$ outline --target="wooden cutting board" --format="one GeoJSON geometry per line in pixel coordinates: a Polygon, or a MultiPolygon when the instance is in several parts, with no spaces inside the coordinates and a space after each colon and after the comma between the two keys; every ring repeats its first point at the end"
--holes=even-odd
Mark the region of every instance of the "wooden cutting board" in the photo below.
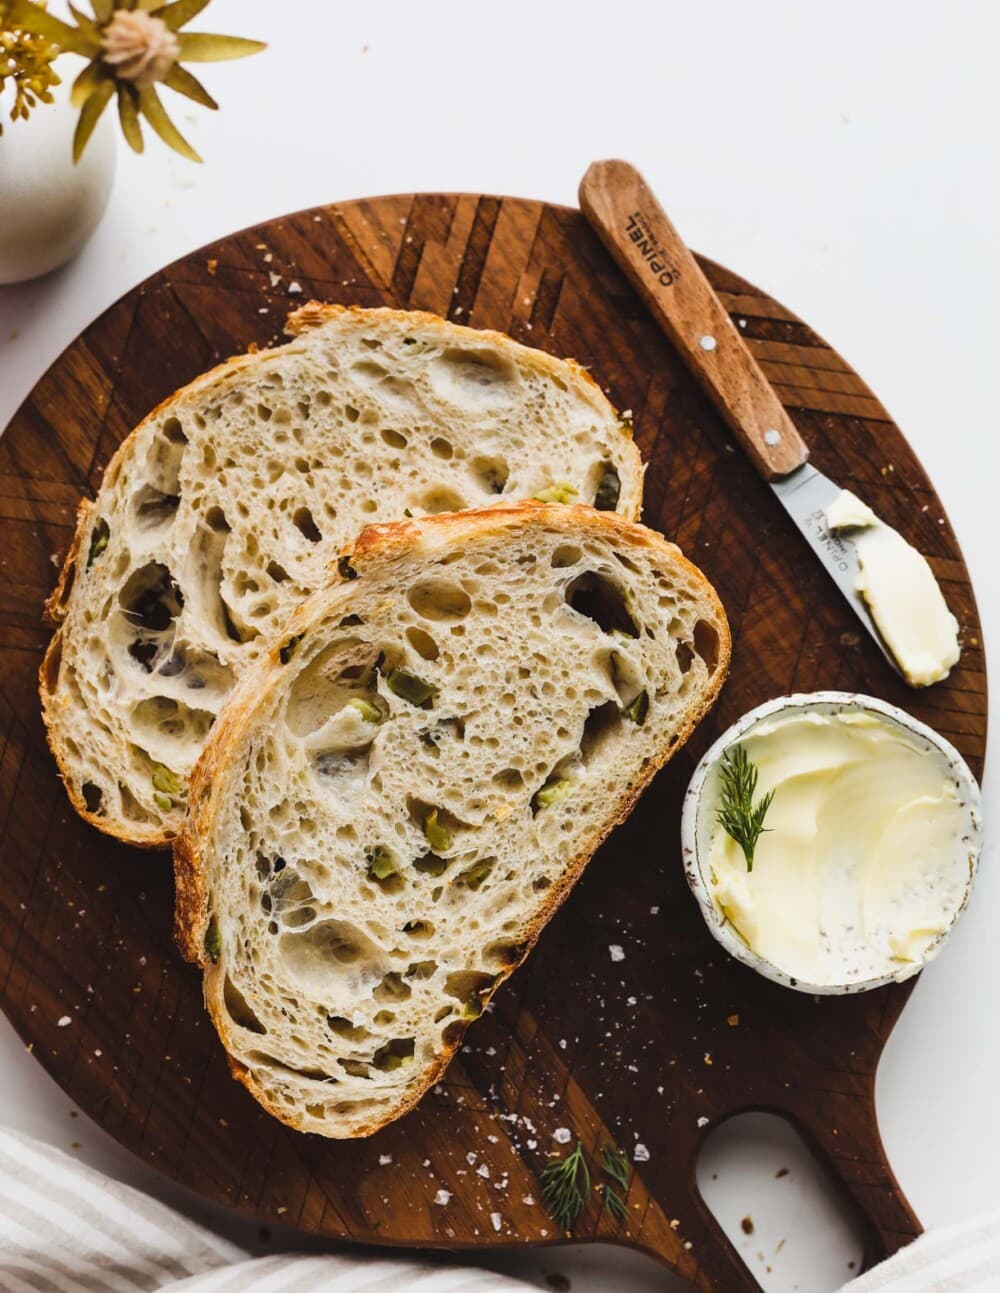
{"type": "Polygon", "coordinates": [[[911,986],[821,1001],[774,986],[728,959],[709,936],[684,881],[677,833],[681,797],[695,762],[710,742],[745,709],[786,691],[861,689],[903,706],[950,738],[980,775],[986,740],[986,678],[979,624],[967,569],[931,484],[887,412],[842,359],[777,302],[722,267],[701,263],[810,446],[814,464],[863,498],[928,556],[963,629],[963,661],[946,683],[920,694],[903,687],[864,634],[577,211],[534,202],[486,196],[418,195],[358,201],[300,213],[239,233],[179,260],[118,301],[63,354],[24,403],[0,443],[0,875],[0,1002],[14,1026],[66,1092],[120,1142],[162,1171],[214,1200],[322,1235],[374,1243],[463,1249],[560,1242],[540,1203],[539,1174],[563,1127],[595,1153],[603,1141],[644,1148],[631,1185],[627,1228],[602,1215],[597,1195],[575,1228],[576,1240],[609,1239],[646,1249],[702,1289],[741,1290],[757,1286],[701,1200],[693,1177],[700,1142],[723,1119],[739,1110],[768,1109],[789,1117],[853,1200],[865,1229],[868,1262],[892,1252],[920,1232],[880,1146],[874,1107],[875,1066],[911,986]],[[597,857],[526,963],[474,1027],[443,1081],[412,1114],[367,1141],[338,1143],[296,1133],[271,1120],[229,1076],[222,1051],[201,1007],[199,974],[182,964],[171,943],[172,879],[168,857],[120,847],[80,823],[68,807],[43,738],[34,680],[47,635],[39,621],[82,494],[93,494],[115,446],[153,405],[224,356],[278,340],[286,311],[310,297],[346,303],[421,307],[582,361],[633,421],[648,470],[644,519],[680,544],[716,584],[731,619],[735,648],[731,675],[718,706],[597,857]]]}

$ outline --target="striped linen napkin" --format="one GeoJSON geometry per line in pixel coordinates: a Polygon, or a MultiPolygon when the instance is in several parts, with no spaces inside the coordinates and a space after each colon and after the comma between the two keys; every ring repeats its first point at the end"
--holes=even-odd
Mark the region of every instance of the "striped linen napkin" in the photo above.
{"type": "Polygon", "coordinates": [[[171,1293],[407,1293],[512,1293],[534,1287],[487,1271],[364,1256],[314,1256],[280,1255],[251,1259],[246,1252],[144,1194],[100,1174],[58,1150],[7,1129],[0,1129],[0,1293],[135,1293],[140,1290],[167,1290],[171,1293]]]}
{"type": "MultiPolygon", "coordinates": [[[[158,1202],[87,1167],[58,1150],[7,1129],[0,1129],[0,1293],[135,1293],[139,1290],[167,1290],[171,1293],[401,1293],[515,1293],[535,1287],[488,1271],[357,1255],[280,1255],[256,1258],[158,1202]]],[[[1000,1218],[1000,1214],[929,1233],[874,1270],[849,1283],[841,1293],[1000,1293],[1000,1218]]]]}

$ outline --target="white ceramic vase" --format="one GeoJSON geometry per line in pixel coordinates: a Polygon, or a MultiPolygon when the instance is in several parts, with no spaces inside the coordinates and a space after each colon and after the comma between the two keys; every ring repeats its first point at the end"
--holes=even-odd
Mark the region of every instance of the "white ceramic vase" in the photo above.
{"type": "Polygon", "coordinates": [[[72,139],[78,112],[69,104],[69,89],[82,64],[78,58],[62,56],[54,65],[63,80],[54,90],[54,104],[37,104],[27,120],[9,121],[10,90],[0,98],[3,132],[0,138],[0,284],[10,284],[38,277],[65,263],[80,251],[102,219],[110,195],[116,166],[116,141],[113,105],[109,105],[78,164],[72,161],[72,139]]]}

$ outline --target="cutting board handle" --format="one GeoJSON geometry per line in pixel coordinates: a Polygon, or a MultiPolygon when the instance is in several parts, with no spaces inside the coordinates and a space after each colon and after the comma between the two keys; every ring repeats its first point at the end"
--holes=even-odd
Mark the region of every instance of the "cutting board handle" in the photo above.
{"type": "Polygon", "coordinates": [[[872,1089],[866,1098],[850,1101],[850,1113],[837,1102],[829,1101],[825,1114],[817,1107],[782,1111],[797,1129],[807,1145],[854,1205],[863,1223],[865,1247],[862,1269],[866,1270],[892,1255],[922,1232],[921,1224],[900,1188],[888,1161],[879,1133],[872,1089]]]}
{"type": "Polygon", "coordinates": [[[638,171],[624,160],[606,160],[592,163],[580,184],[579,201],[583,213],[715,405],[761,475],[767,482],[783,476],[806,462],[809,450],[694,258],[638,171]]]}
{"type": "Polygon", "coordinates": [[[698,1288],[725,1289],[727,1293],[761,1293],[752,1266],[732,1244],[698,1188],[695,1166],[703,1139],[729,1117],[751,1113],[774,1114],[790,1124],[836,1186],[858,1222],[863,1247],[859,1273],[869,1270],[920,1235],[922,1227],[900,1189],[887,1160],[878,1129],[872,1084],[866,1091],[848,1096],[803,1090],[784,1099],[756,1101],[732,1108],[703,1130],[672,1141],[672,1147],[692,1164],[688,1199],[675,1205],[683,1219],[682,1231],[697,1237],[691,1254],[696,1271],[678,1270],[698,1288]]]}

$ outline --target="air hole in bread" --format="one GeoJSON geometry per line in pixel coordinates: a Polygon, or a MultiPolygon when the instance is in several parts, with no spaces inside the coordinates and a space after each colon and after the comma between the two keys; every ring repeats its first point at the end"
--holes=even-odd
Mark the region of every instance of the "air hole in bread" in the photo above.
{"type": "Polygon", "coordinates": [[[694,649],[704,662],[710,674],[714,672],[717,668],[719,656],[719,636],[716,628],[704,619],[700,619],[695,623],[694,634],[694,649]]]}
{"type": "Polygon", "coordinates": [[[380,1071],[385,1072],[393,1071],[412,1058],[415,1052],[415,1038],[396,1038],[376,1050],[372,1059],[372,1066],[380,1071]]]}
{"type": "Polygon", "coordinates": [[[423,493],[418,502],[419,509],[429,515],[465,510],[468,504],[465,498],[455,490],[442,486],[437,486],[423,493]]]}
{"type": "Polygon", "coordinates": [[[394,1012],[384,1009],[376,1012],[373,1018],[373,1023],[379,1027],[385,1027],[395,1022],[396,1016],[394,1012]]]}
{"type": "Polygon", "coordinates": [[[566,568],[574,566],[582,560],[583,554],[581,549],[575,545],[569,544],[562,544],[554,549],[551,558],[551,565],[556,568],[566,568]]]}
{"type": "Polygon", "coordinates": [[[314,914],[310,906],[314,900],[313,890],[307,881],[303,879],[295,869],[289,868],[280,872],[271,879],[269,887],[273,913],[276,918],[289,925],[304,923],[295,919],[295,913],[303,909],[310,911],[310,920],[314,914]]]}
{"type": "Polygon", "coordinates": [[[336,1078],[322,1070],[314,1068],[298,1068],[290,1065],[265,1052],[255,1050],[247,1053],[246,1059],[249,1064],[279,1076],[286,1075],[329,1084],[336,1084],[336,1078]]]}
{"type": "Polygon", "coordinates": [[[215,717],[208,711],[192,708],[172,697],[152,696],[138,703],[131,711],[132,736],[139,740],[155,760],[169,764],[183,754],[182,763],[190,763],[189,754],[197,752],[207,736],[215,717]]]}
{"type": "Polygon", "coordinates": [[[391,428],[382,428],[380,432],[381,437],[386,444],[393,448],[400,450],[406,448],[408,441],[406,436],[399,431],[391,428]]]}
{"type": "Polygon", "coordinates": [[[288,573],[282,565],[272,559],[267,563],[266,572],[271,579],[276,583],[280,584],[285,582],[289,577],[288,573]]]}
{"type": "Polygon", "coordinates": [[[293,523],[307,541],[311,543],[317,543],[321,541],[322,535],[316,523],[312,511],[307,507],[303,506],[296,509],[292,516],[293,523]]]}
{"type": "Polygon", "coordinates": [[[121,812],[128,820],[140,824],[144,824],[153,820],[152,814],[147,811],[139,802],[128,787],[119,780],[118,785],[121,812]]]}
{"type": "Polygon", "coordinates": [[[503,493],[509,479],[510,471],[509,464],[505,458],[498,456],[481,456],[472,460],[470,467],[473,475],[477,483],[485,492],[498,495],[503,493]]]}
{"type": "MultiPolygon", "coordinates": [[[[318,922],[303,932],[289,931],[281,935],[279,949],[285,965],[291,976],[299,981],[305,989],[321,993],[330,982],[331,967],[352,965],[362,961],[375,962],[378,958],[378,950],[359,928],[346,921],[328,919],[318,922]]],[[[279,929],[277,922],[272,921],[274,933],[279,929]]]]}
{"type": "Polygon", "coordinates": [[[566,601],[575,612],[594,621],[604,633],[621,632],[633,638],[638,637],[638,629],[628,610],[624,594],[616,582],[601,573],[591,570],[579,575],[568,584],[566,590],[566,601]]]}
{"type": "Polygon", "coordinates": [[[675,647],[675,653],[678,665],[682,674],[686,674],[689,670],[694,658],[694,651],[691,643],[685,640],[677,640],[675,647]]]}
{"type": "Polygon", "coordinates": [[[260,1035],[266,1034],[267,1029],[253,1011],[242,994],[227,974],[224,981],[223,998],[225,1008],[232,1021],[238,1026],[250,1032],[260,1035]]]}
{"type": "Polygon", "coordinates": [[[497,405],[511,402],[516,397],[520,383],[516,368],[506,357],[484,350],[450,347],[428,365],[428,374],[432,383],[442,397],[460,405],[497,405]]]}
{"type": "Polygon", "coordinates": [[[453,882],[453,888],[477,891],[485,885],[490,878],[496,862],[496,858],[490,857],[478,860],[467,866],[456,875],[453,882]]]}
{"type": "Polygon", "coordinates": [[[436,972],[438,968],[438,963],[433,960],[422,960],[424,961],[414,962],[409,965],[405,973],[407,978],[414,978],[420,980],[425,980],[431,978],[436,972]]]}
{"type": "Polygon", "coordinates": [[[93,782],[84,782],[81,787],[81,792],[87,811],[92,814],[100,814],[103,810],[103,790],[93,782]]]}
{"type": "Polygon", "coordinates": [[[327,1021],[328,1026],[333,1033],[354,1042],[360,1042],[368,1039],[371,1035],[369,1031],[362,1026],[355,1026],[351,1020],[340,1016],[328,1016],[327,1021]]]}
{"type": "Polygon", "coordinates": [[[169,417],[164,422],[162,428],[162,432],[166,439],[173,444],[182,446],[188,443],[188,438],[184,432],[182,425],[178,418],[174,417],[169,417]]]}
{"type": "Polygon", "coordinates": [[[359,385],[371,385],[382,382],[388,375],[388,370],[376,362],[368,360],[362,360],[351,365],[350,372],[359,385]]]}
{"type": "Polygon", "coordinates": [[[436,660],[439,655],[439,648],[433,638],[425,631],[415,626],[406,629],[406,636],[410,644],[422,659],[430,661],[436,660]]]}
{"type": "Polygon", "coordinates": [[[317,914],[314,908],[308,907],[301,907],[288,911],[283,918],[283,922],[287,928],[300,928],[310,924],[315,919],[317,914]]]}
{"type": "Polygon", "coordinates": [[[460,620],[469,614],[472,604],[469,595],[460,585],[443,580],[427,580],[416,584],[408,590],[406,596],[410,605],[422,618],[434,621],[451,622],[460,620]]]}
{"type": "Polygon", "coordinates": [[[641,573],[641,568],[633,561],[629,557],[616,550],[612,554],[619,564],[631,571],[635,573],[641,573]]]}
{"type": "MultiPolygon", "coordinates": [[[[591,477],[591,496],[596,510],[607,511],[617,511],[621,490],[621,481],[615,466],[609,462],[604,462],[597,469],[596,478],[591,477]]],[[[637,567],[628,562],[631,569],[637,571],[637,567]]],[[[628,563],[626,558],[622,564],[628,563]]]]}
{"type": "MultiPolygon", "coordinates": [[[[360,412],[355,406],[347,405],[344,409],[344,416],[348,423],[357,423],[360,417],[360,412]]],[[[317,401],[324,405],[329,405],[332,400],[328,392],[322,391],[317,394],[317,401]],[[322,399],[325,394],[326,398],[322,399]]]]}
{"type": "Polygon", "coordinates": [[[224,512],[222,508],[218,506],[212,506],[205,512],[205,522],[211,530],[217,533],[229,533],[231,528],[224,512]]]}
{"type": "Polygon", "coordinates": [[[343,1070],[351,1076],[364,1079],[370,1079],[370,1066],[365,1062],[360,1060],[348,1058],[338,1058],[337,1063],[343,1070]]]}
{"type": "Polygon", "coordinates": [[[402,932],[415,939],[426,939],[432,937],[435,932],[435,927],[431,922],[424,920],[410,920],[402,928],[402,932]]]}
{"type": "Polygon", "coordinates": [[[170,653],[156,671],[161,678],[179,678],[185,687],[194,691],[205,691],[211,697],[224,696],[234,683],[233,669],[223,664],[213,652],[194,649],[175,642],[170,653]]]}
{"type": "Polygon", "coordinates": [[[165,633],[183,609],[184,599],[182,592],[166,566],[157,562],[150,562],[134,571],[119,594],[119,603],[129,623],[137,628],[149,633],[165,633]]]}
{"type": "Polygon", "coordinates": [[[512,943],[506,940],[496,940],[486,946],[483,952],[484,959],[488,962],[492,962],[506,968],[517,964],[525,954],[525,945],[512,943]]]}
{"type": "Polygon", "coordinates": [[[536,892],[541,892],[549,888],[552,882],[550,877],[543,875],[538,875],[532,881],[532,889],[536,892]]]}
{"type": "Polygon", "coordinates": [[[581,756],[585,766],[603,753],[611,741],[620,734],[622,726],[620,707],[612,701],[608,701],[590,710],[584,724],[580,747],[581,756]]]}
{"type": "Polygon", "coordinates": [[[273,410],[268,406],[259,402],[256,412],[258,418],[262,421],[266,422],[270,421],[273,415],[273,410]]]}
{"type": "Polygon", "coordinates": [[[430,442],[430,448],[433,455],[438,458],[444,460],[450,460],[454,454],[454,448],[452,444],[443,437],[434,437],[430,442]]]}
{"type": "Polygon", "coordinates": [[[433,1023],[439,1023],[455,1014],[455,1008],[452,1006],[445,1006],[438,1009],[433,1016],[433,1023]]]}
{"type": "Polygon", "coordinates": [[[353,638],[341,638],[322,651],[299,673],[291,687],[286,709],[286,720],[289,730],[297,736],[322,733],[320,739],[328,749],[356,750],[370,744],[376,726],[388,709],[386,702],[377,695],[374,666],[378,653],[375,647],[353,638]]]}
{"type": "Polygon", "coordinates": [[[413,992],[409,984],[404,981],[400,973],[393,971],[384,975],[372,992],[374,999],[381,1002],[400,1002],[409,998],[413,992]]]}
{"type": "Polygon", "coordinates": [[[475,1002],[483,995],[489,992],[495,981],[495,976],[477,971],[453,971],[446,976],[443,986],[444,993],[465,1005],[475,1002]]]}
{"type": "Polygon", "coordinates": [[[491,779],[493,784],[504,790],[515,791],[522,789],[525,784],[523,774],[519,769],[511,767],[502,770],[494,774],[491,779]]]}
{"type": "Polygon", "coordinates": [[[172,521],[179,507],[180,497],[178,493],[166,493],[152,485],[146,483],[133,497],[133,509],[137,527],[141,532],[157,528],[172,521]]]}

